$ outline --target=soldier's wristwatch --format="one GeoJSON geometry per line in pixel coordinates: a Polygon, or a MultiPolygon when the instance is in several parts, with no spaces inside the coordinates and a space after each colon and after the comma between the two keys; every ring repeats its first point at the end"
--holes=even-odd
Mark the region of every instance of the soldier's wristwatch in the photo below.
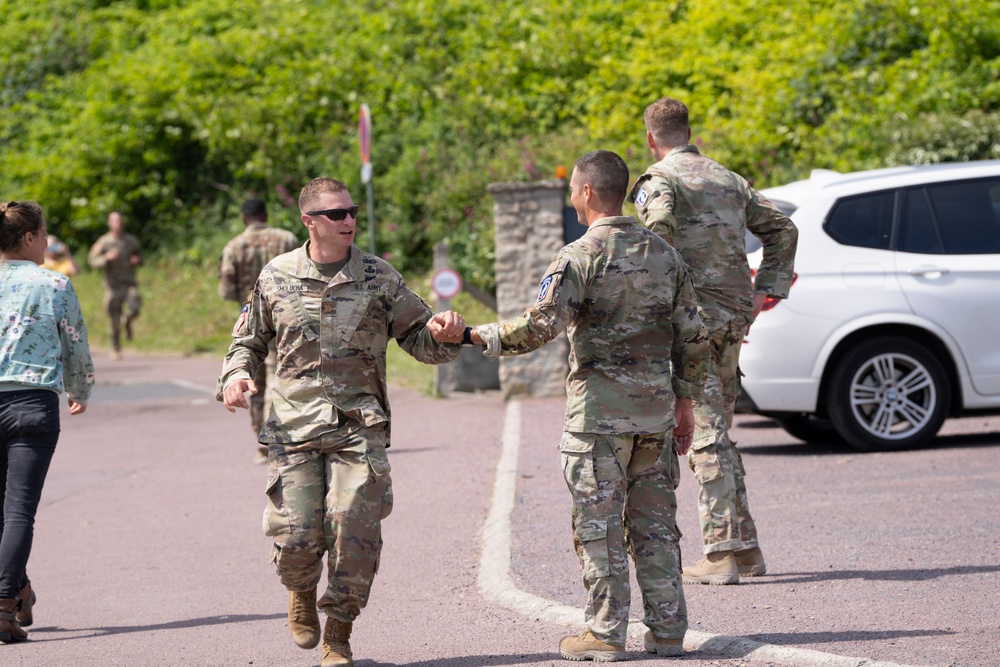
{"type": "Polygon", "coordinates": [[[467,326],[464,330],[461,344],[464,346],[473,346],[474,344],[471,338],[471,334],[472,328],[467,326]]]}

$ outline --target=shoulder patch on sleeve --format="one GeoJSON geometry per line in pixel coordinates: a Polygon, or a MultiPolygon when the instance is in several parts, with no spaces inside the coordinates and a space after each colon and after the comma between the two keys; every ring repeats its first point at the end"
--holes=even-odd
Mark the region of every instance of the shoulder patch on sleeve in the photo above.
{"type": "Polygon", "coordinates": [[[644,188],[644,184],[652,178],[652,174],[646,173],[639,177],[634,185],[626,199],[629,203],[633,203],[640,207],[645,203],[649,196],[649,192],[644,188]]]}
{"type": "Polygon", "coordinates": [[[547,296],[548,292],[553,280],[553,275],[550,274],[543,279],[540,284],[540,290],[536,301],[541,301],[547,296]]]}

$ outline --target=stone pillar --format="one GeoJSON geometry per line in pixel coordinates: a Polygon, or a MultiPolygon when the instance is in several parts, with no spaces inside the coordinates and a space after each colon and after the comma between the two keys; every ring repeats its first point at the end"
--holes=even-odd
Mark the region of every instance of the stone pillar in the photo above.
{"type": "MultiPolygon", "coordinates": [[[[498,319],[503,320],[518,316],[536,301],[543,274],[558,250],[564,246],[563,229],[566,183],[560,180],[528,183],[492,183],[487,188],[494,198],[495,251],[498,319]]],[[[501,358],[499,371],[501,390],[505,398],[524,396],[556,396],[565,394],[569,347],[567,337],[563,333],[546,346],[529,354],[501,358]]]]}

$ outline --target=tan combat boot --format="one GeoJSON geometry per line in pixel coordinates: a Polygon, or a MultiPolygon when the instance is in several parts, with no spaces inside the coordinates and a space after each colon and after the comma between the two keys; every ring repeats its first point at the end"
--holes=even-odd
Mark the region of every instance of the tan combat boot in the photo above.
{"type": "Polygon", "coordinates": [[[766,573],[766,568],[762,553],[759,547],[749,549],[736,551],[735,556],[738,568],[739,575],[742,577],[750,577],[761,576],[766,573]]]}
{"type": "Polygon", "coordinates": [[[293,640],[298,646],[304,649],[312,649],[318,645],[320,636],[320,624],[316,604],[316,591],[314,589],[305,591],[289,591],[288,624],[293,640]]]}
{"type": "Polygon", "coordinates": [[[684,654],[683,643],[683,639],[675,638],[660,638],[655,636],[651,631],[647,630],[644,636],[644,648],[649,653],[656,654],[662,656],[681,656],[684,654]]]}
{"type": "Polygon", "coordinates": [[[21,603],[21,607],[16,616],[17,623],[22,627],[27,627],[33,624],[33,614],[32,612],[33,606],[36,601],[36,596],[29,581],[21,590],[16,597],[21,603]]]}
{"type": "Polygon", "coordinates": [[[732,551],[719,551],[708,554],[694,565],[682,569],[683,583],[688,584],[728,585],[739,583],[739,575],[737,563],[732,551]]]}
{"type": "Polygon", "coordinates": [[[323,654],[321,667],[354,667],[349,641],[352,629],[352,623],[341,621],[328,617],[326,621],[323,639],[323,654]]]}
{"type": "Polygon", "coordinates": [[[8,643],[22,641],[27,638],[27,634],[16,621],[16,613],[20,608],[20,601],[15,598],[13,599],[0,599],[0,642],[8,643]]]}
{"type": "Polygon", "coordinates": [[[588,628],[584,633],[578,636],[569,636],[562,639],[559,644],[559,648],[562,658],[575,661],[592,660],[596,662],[602,662],[621,661],[626,659],[626,651],[624,646],[613,645],[596,638],[588,628]]]}

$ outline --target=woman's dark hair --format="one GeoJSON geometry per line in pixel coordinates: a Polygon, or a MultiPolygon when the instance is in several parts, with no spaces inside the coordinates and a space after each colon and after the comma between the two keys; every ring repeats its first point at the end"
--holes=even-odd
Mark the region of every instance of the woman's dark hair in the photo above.
{"type": "Polygon", "coordinates": [[[37,234],[43,226],[44,218],[40,205],[32,200],[24,202],[8,202],[0,203],[0,252],[7,253],[15,251],[20,247],[25,233],[37,234]]]}

